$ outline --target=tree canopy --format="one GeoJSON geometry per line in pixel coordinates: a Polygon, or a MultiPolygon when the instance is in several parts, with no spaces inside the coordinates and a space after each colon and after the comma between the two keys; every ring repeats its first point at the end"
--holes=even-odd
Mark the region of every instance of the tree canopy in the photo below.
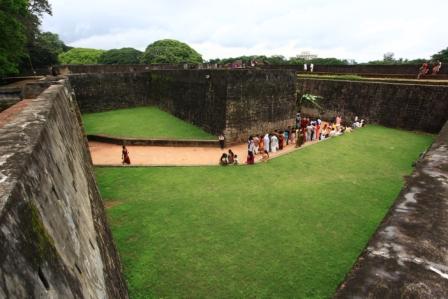
{"type": "Polygon", "coordinates": [[[101,55],[106,51],[97,49],[83,48],[74,48],[70,50],[59,55],[59,62],[62,64],[97,64],[101,55]]]}
{"type": "Polygon", "coordinates": [[[18,63],[26,54],[25,48],[26,40],[26,28],[22,21],[26,17],[28,13],[27,9],[28,1],[24,0],[2,0],[0,3],[0,40],[2,41],[0,44],[0,76],[5,76],[5,75],[18,72],[18,63]]]}
{"type": "MultiPolygon", "coordinates": [[[[60,40],[58,35],[50,32],[38,32],[35,37],[32,41],[28,43],[28,51],[29,57],[34,68],[42,68],[47,66],[54,65],[59,63],[58,59],[58,55],[70,49],[70,47],[66,46],[63,41],[60,40]]],[[[28,59],[22,62],[22,69],[26,69],[30,67],[28,59]]]]}
{"type": "Polygon", "coordinates": [[[176,40],[168,39],[163,39],[165,40],[160,40],[148,45],[141,59],[142,63],[154,64],[161,63],[202,63],[203,61],[202,56],[187,44],[176,40]]]}
{"type": "Polygon", "coordinates": [[[143,52],[140,51],[133,48],[123,48],[119,49],[114,49],[106,51],[100,56],[98,63],[103,64],[139,64],[143,52]]]}
{"type": "Polygon", "coordinates": [[[444,63],[448,63],[448,47],[435,54],[430,57],[434,60],[437,60],[442,62],[444,63]]]}

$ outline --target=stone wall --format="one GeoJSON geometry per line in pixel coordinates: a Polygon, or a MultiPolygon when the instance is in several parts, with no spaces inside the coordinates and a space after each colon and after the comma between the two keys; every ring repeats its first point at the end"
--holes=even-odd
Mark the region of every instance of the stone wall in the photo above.
{"type": "MultiPolygon", "coordinates": [[[[83,73],[105,73],[128,72],[136,72],[152,70],[162,70],[213,69],[225,69],[225,65],[209,64],[153,64],[145,65],[141,64],[127,65],[111,64],[113,65],[99,64],[94,65],[61,65],[53,68],[53,72],[57,74],[64,75],[83,73]]],[[[316,64],[314,67],[314,72],[352,74],[361,74],[406,75],[416,76],[421,65],[417,64],[403,65],[365,65],[361,64],[355,65],[320,65],[316,64]]],[[[303,71],[303,65],[258,65],[256,69],[294,70],[299,72],[303,71]]],[[[448,75],[448,67],[442,65],[439,75],[448,75]]]]}
{"type": "Polygon", "coordinates": [[[396,127],[411,130],[417,130],[435,133],[439,132],[441,128],[448,118],[448,85],[419,85],[391,83],[384,83],[357,81],[327,80],[299,78],[298,83],[299,97],[306,92],[324,97],[319,103],[325,108],[326,112],[325,118],[331,118],[340,113],[346,120],[351,121],[356,114],[370,122],[392,127],[396,127]]]}
{"type": "Polygon", "coordinates": [[[74,89],[79,107],[82,113],[94,112],[98,112],[123,108],[147,105],[149,104],[150,78],[147,73],[97,73],[92,74],[77,74],[69,76],[71,85],[74,89]]]}
{"type": "Polygon", "coordinates": [[[35,99],[27,99],[18,103],[19,107],[13,114],[9,114],[10,120],[0,127],[0,298],[127,298],[127,288],[121,272],[121,264],[107,222],[102,202],[95,180],[92,165],[85,138],[79,123],[79,114],[77,106],[71,95],[71,88],[64,80],[56,82],[35,99]]]}
{"type": "Polygon", "coordinates": [[[448,212],[448,121],[430,149],[418,163],[415,170],[408,180],[394,204],[352,269],[335,294],[335,298],[447,298],[448,290],[448,220],[446,216],[448,212]]]}
{"type": "Polygon", "coordinates": [[[52,71],[54,75],[65,75],[85,73],[114,73],[139,72],[153,70],[182,70],[205,69],[215,69],[221,67],[216,64],[93,64],[91,65],[61,65],[53,67],[51,71],[52,71]]]}
{"type": "Polygon", "coordinates": [[[254,70],[242,69],[240,70],[155,70],[144,72],[130,73],[77,74],[68,76],[76,94],[77,101],[82,112],[96,112],[122,108],[149,105],[155,105],[168,112],[180,118],[196,125],[213,134],[217,135],[224,131],[229,142],[245,140],[249,134],[262,133],[267,130],[280,129],[290,125],[294,114],[295,92],[295,72],[287,70],[254,70]]]}
{"type": "Polygon", "coordinates": [[[242,70],[228,72],[227,96],[226,107],[226,123],[225,136],[234,142],[246,142],[248,135],[260,134],[272,131],[278,129],[285,129],[289,126],[294,124],[294,119],[296,111],[295,105],[296,99],[296,77],[294,71],[282,70],[272,70],[268,71],[260,70],[242,70]]]}

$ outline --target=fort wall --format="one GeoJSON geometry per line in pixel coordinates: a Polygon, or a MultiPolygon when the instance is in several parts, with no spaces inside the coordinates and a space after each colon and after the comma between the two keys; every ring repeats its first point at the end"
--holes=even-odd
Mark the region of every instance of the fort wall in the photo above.
{"type": "Polygon", "coordinates": [[[315,79],[299,78],[298,83],[299,96],[308,93],[324,97],[318,102],[325,110],[324,118],[330,119],[339,114],[349,121],[353,120],[356,115],[370,123],[375,123],[391,127],[437,133],[448,119],[448,85],[418,85],[394,83],[388,83],[315,79]]]}
{"type": "Polygon", "coordinates": [[[182,119],[194,124],[215,135],[225,132],[228,142],[244,141],[249,134],[254,134],[285,127],[292,124],[294,115],[296,77],[294,71],[282,70],[242,70],[155,70],[137,73],[74,74],[69,76],[72,85],[74,89],[81,112],[97,112],[121,108],[151,105],[155,105],[168,112],[182,119]]]}
{"type": "MultiPolygon", "coordinates": [[[[94,65],[65,65],[55,66],[53,70],[56,74],[63,75],[82,73],[105,73],[128,72],[137,72],[153,70],[186,70],[209,69],[227,69],[227,66],[216,64],[135,64],[131,65],[109,64],[96,64],[94,65]]],[[[366,74],[399,75],[408,75],[413,77],[417,76],[418,71],[421,66],[420,64],[386,65],[368,65],[364,64],[350,65],[324,65],[314,64],[314,72],[329,73],[352,74],[366,75],[366,74]]],[[[254,69],[261,69],[294,70],[298,72],[303,72],[303,65],[289,65],[259,65],[254,69]]],[[[443,65],[439,73],[441,75],[448,75],[448,68],[443,65]]],[[[432,76],[428,76],[430,79],[432,76]]]]}
{"type": "Polygon", "coordinates": [[[121,264],[108,226],[102,201],[95,180],[91,161],[83,131],[79,123],[80,115],[70,87],[66,80],[61,80],[48,87],[43,93],[36,97],[24,100],[0,114],[1,119],[9,109],[14,109],[9,115],[9,120],[0,124],[0,253],[0,298],[127,298],[127,288],[121,272],[121,264]]]}

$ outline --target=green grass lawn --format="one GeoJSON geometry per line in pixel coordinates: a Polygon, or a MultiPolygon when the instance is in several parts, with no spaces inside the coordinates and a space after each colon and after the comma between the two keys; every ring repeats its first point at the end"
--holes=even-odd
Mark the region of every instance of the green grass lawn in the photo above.
{"type": "Polygon", "coordinates": [[[108,208],[108,215],[114,237],[120,252],[132,298],[202,298],[206,297],[223,298],[261,297],[266,298],[329,298],[351,267],[393,202],[403,185],[403,176],[412,173],[411,163],[432,143],[432,136],[374,126],[369,127],[329,140],[255,166],[222,167],[97,168],[96,172],[101,192],[108,208]]]}
{"type": "Polygon", "coordinates": [[[87,134],[100,134],[121,137],[161,138],[184,139],[216,139],[216,137],[191,124],[179,119],[174,116],[155,107],[138,107],[104,112],[83,114],[83,122],[87,134]]]}

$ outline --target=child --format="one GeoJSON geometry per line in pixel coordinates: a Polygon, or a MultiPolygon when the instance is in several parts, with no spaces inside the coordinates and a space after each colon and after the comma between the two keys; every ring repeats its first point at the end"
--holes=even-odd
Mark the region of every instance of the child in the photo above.
{"type": "Polygon", "coordinates": [[[225,153],[223,153],[220,159],[219,165],[220,164],[222,166],[227,166],[228,164],[228,155],[225,153]]]}
{"type": "Polygon", "coordinates": [[[238,165],[239,164],[238,157],[239,156],[235,155],[234,154],[233,165],[238,165]]]}

